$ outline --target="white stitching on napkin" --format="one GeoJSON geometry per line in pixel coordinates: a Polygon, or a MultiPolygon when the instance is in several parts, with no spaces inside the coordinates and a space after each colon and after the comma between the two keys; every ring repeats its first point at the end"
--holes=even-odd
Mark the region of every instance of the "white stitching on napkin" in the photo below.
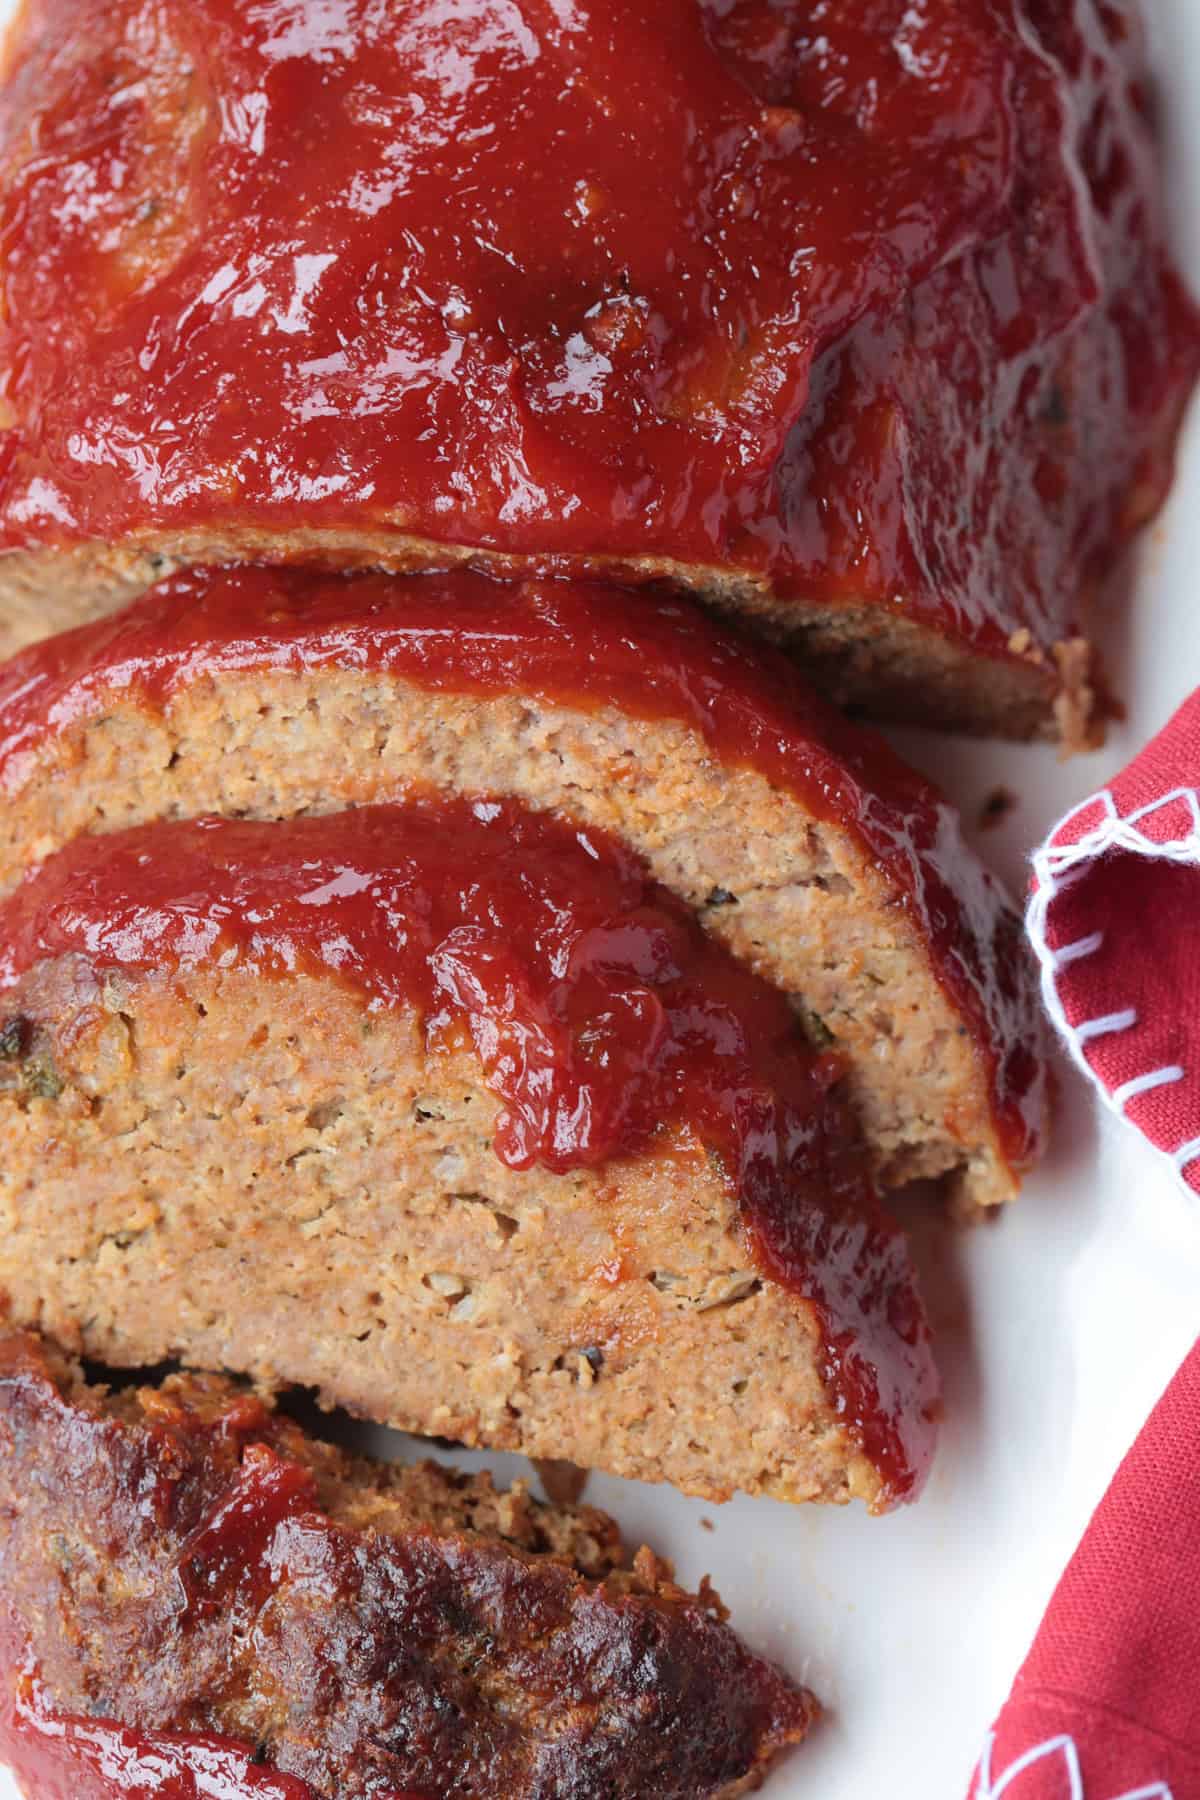
{"type": "MultiPolygon", "coordinates": [[[[1018,1778],[1037,1763],[1045,1758],[1061,1755],[1068,1782],[1068,1800],[1087,1800],[1085,1793],[1078,1751],[1074,1739],[1064,1732],[1025,1752],[994,1781],[991,1771],[992,1758],[995,1745],[994,1733],[987,1737],[978,1770],[978,1782],[971,1800],[1000,1800],[1018,1778]]],[[[1174,1800],[1171,1790],[1165,1782],[1158,1781],[1126,1792],[1112,1800],[1174,1800]]]]}
{"type": "Polygon", "coordinates": [[[1200,1155],[1200,1138],[1196,1138],[1183,1145],[1173,1153],[1173,1159],[1176,1167],[1181,1174],[1186,1167],[1200,1155]]]}
{"type": "Polygon", "coordinates": [[[1081,1045],[1098,1036],[1115,1034],[1131,1028],[1137,1021],[1137,1011],[1131,1007],[1120,1011],[1097,1017],[1080,1023],[1075,1029],[1076,1040],[1081,1045]]]}
{"type": "Polygon", "coordinates": [[[1097,931],[1051,952],[1051,960],[1056,970],[1095,953],[1102,946],[1104,939],[1103,932],[1097,931]]]}
{"type": "MultiPolygon", "coordinates": [[[[1096,933],[1053,951],[1046,940],[1049,909],[1060,893],[1086,875],[1089,863],[1109,849],[1118,848],[1153,859],[1200,865],[1200,789],[1179,787],[1121,818],[1109,788],[1087,798],[1068,812],[1055,829],[1050,841],[1033,855],[1034,889],[1027,908],[1026,928],[1040,964],[1043,1004],[1076,1064],[1088,1078],[1106,1106],[1122,1117],[1129,1101],[1150,1088],[1183,1079],[1186,1071],[1176,1065],[1142,1074],[1109,1093],[1098,1080],[1084,1053],[1083,1044],[1103,1032],[1129,1028],[1137,1019],[1132,1007],[1074,1028],[1068,1020],[1057,988],[1057,971],[1099,948],[1103,934],[1096,933]],[[1187,807],[1191,828],[1183,835],[1159,843],[1145,835],[1138,825],[1165,808],[1182,802],[1187,807]],[[1053,842],[1075,818],[1099,805],[1104,817],[1075,844],[1064,845],[1053,842]]],[[[1200,1156],[1200,1139],[1160,1152],[1169,1158],[1190,1199],[1196,1196],[1184,1180],[1184,1170],[1200,1156]]]]}
{"type": "Polygon", "coordinates": [[[990,1733],[986,1741],[979,1768],[979,1783],[976,1789],[975,1800],[998,1800],[1017,1778],[1038,1761],[1061,1752],[1068,1778],[1070,1800],[1085,1800],[1080,1764],[1074,1739],[1065,1733],[1024,1752],[995,1783],[990,1772],[995,1739],[990,1733]]]}
{"type": "Polygon", "coordinates": [[[1183,1078],[1184,1070],[1179,1065],[1169,1065],[1149,1072],[1121,1084],[1111,1092],[1112,1104],[1122,1113],[1130,1100],[1161,1086],[1175,1083],[1183,1078]]]}

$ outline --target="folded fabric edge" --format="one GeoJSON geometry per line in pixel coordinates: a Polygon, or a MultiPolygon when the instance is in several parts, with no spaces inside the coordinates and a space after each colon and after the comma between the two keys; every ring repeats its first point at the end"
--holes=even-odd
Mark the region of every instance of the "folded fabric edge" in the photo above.
{"type": "MultiPolygon", "coordinates": [[[[1135,1096],[1180,1078],[1184,1072],[1176,1064],[1148,1070],[1110,1092],[1087,1057],[1085,1043],[1134,1022],[1132,1016],[1118,1011],[1073,1027],[1058,992],[1057,976],[1062,969],[1100,948],[1100,934],[1091,934],[1055,949],[1048,942],[1049,911],[1056,897],[1086,873],[1087,865],[1116,848],[1148,859],[1200,865],[1200,790],[1180,786],[1122,816],[1110,787],[1092,794],[1064,816],[1044,846],[1032,858],[1033,876],[1025,926],[1039,963],[1043,1003],[1050,1018],[1075,1063],[1109,1109],[1135,1130],[1124,1109],[1135,1096]],[[1186,806],[1192,827],[1183,834],[1157,841],[1141,828],[1143,822],[1171,806],[1186,806]],[[1099,806],[1104,816],[1075,840],[1070,840],[1071,829],[1099,806]]],[[[1180,1187],[1192,1198],[1196,1197],[1183,1172],[1200,1157],[1200,1138],[1192,1138],[1169,1150],[1152,1144],[1157,1155],[1171,1166],[1180,1187]]]]}

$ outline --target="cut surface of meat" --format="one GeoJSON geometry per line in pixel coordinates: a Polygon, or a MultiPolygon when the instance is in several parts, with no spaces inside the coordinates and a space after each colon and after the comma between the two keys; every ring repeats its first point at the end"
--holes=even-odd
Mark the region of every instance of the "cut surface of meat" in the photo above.
{"type": "Polygon", "coordinates": [[[176,575],[121,614],[33,647],[0,670],[0,890],[78,834],[210,812],[269,819],[395,799],[432,787],[450,796],[500,794],[620,838],[742,960],[790,995],[812,1038],[844,1055],[849,1094],[884,1184],[948,1176],[964,1208],[1007,1200],[1042,1144],[1046,1105],[1040,1005],[1015,908],[962,844],[952,810],[880,740],[823,705],[781,656],[745,641],[681,598],[552,580],[512,585],[469,574],[394,578],[243,568],[176,575]]]}
{"type": "Polygon", "coordinates": [[[725,1495],[736,1487],[888,1505],[918,1492],[932,1451],[937,1384],[905,1239],[878,1211],[839,1081],[842,1060],[807,1044],[786,998],[734,960],[614,841],[504,801],[434,799],[268,823],[209,818],[76,839],[19,886],[0,912],[0,1099],[8,1148],[0,1180],[5,1229],[0,1282],[16,1314],[116,1364],[182,1359],[320,1387],[323,1397],[387,1422],[725,1495]]]}
{"type": "Polygon", "coordinates": [[[109,1394],[37,1338],[15,1334],[0,1342],[0,1569],[3,1590],[0,1749],[34,1800],[446,1800],[646,1797],[727,1800],[751,1786],[778,1752],[806,1735],[816,1703],[736,1639],[711,1588],[688,1595],[647,1549],[629,1562],[612,1520],[590,1508],[553,1507],[432,1464],[372,1465],[312,1439],[245,1389],[214,1376],[173,1376],[157,1386],[109,1394]]]}

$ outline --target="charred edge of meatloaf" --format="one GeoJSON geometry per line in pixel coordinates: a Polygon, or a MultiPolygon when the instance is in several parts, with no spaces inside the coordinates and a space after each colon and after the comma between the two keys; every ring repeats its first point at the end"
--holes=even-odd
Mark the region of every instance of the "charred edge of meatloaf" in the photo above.
{"type": "Polygon", "coordinates": [[[810,1697],[739,1643],[707,1583],[695,1597],[675,1586],[669,1567],[642,1550],[626,1568],[617,1528],[594,1508],[552,1508],[425,1463],[413,1469],[370,1464],[314,1440],[248,1390],[218,1377],[184,1375],[114,1395],[86,1384],[78,1366],[27,1333],[0,1342],[0,1507],[9,1523],[0,1545],[0,1587],[58,1711],[113,1718],[139,1730],[216,1732],[256,1745],[264,1762],[309,1782],[318,1796],[361,1800],[396,1787],[434,1796],[502,1792],[516,1800],[552,1792],[583,1800],[630,1796],[728,1796],[753,1783],[771,1757],[804,1736],[816,1709],[810,1697]]]}

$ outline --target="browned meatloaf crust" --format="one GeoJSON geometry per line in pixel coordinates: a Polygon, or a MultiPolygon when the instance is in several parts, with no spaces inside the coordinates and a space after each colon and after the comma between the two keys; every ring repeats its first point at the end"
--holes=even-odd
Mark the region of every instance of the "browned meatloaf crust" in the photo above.
{"type": "MultiPolygon", "coordinates": [[[[255,1761],[308,1782],[315,1800],[366,1800],[403,1791],[426,1800],[709,1800],[745,1792],[781,1748],[802,1739],[816,1710],[812,1698],[740,1644],[710,1588],[695,1597],[674,1586],[669,1568],[643,1549],[629,1566],[613,1521],[589,1508],[552,1507],[428,1463],[398,1468],[354,1460],[319,1442],[227,1380],[178,1374],[158,1386],[111,1395],[34,1337],[11,1336],[0,1347],[0,1598],[42,1711],[154,1733],[217,1734],[255,1747],[255,1761]]],[[[29,1707],[30,1680],[9,1663],[1,1677],[10,1709],[16,1687],[29,1707]]],[[[0,1752],[19,1762],[29,1736],[17,1730],[0,1752]]]]}
{"type": "Polygon", "coordinates": [[[1012,0],[984,7],[900,0],[704,0],[579,0],[569,11],[492,4],[344,8],[306,35],[231,0],[164,0],[148,20],[138,0],[25,0],[0,103],[0,548],[0,652],[119,604],[173,563],[261,557],[404,569],[452,566],[672,580],[789,644],[835,699],[923,722],[1085,742],[1102,713],[1086,630],[1090,593],[1167,488],[1176,427],[1197,365],[1196,323],[1170,267],[1136,8],[1092,0],[1012,0]]]}
{"type": "Polygon", "coordinates": [[[497,793],[611,832],[636,850],[723,944],[790,995],[811,1033],[846,1055],[848,1089],[883,1185],[945,1177],[963,1210],[1008,1200],[1043,1143],[1046,1109],[1040,998],[1015,907],[962,843],[952,809],[877,738],[831,712],[778,655],[742,639],[679,598],[568,582],[499,583],[476,575],[326,578],[291,570],[242,569],[178,575],[117,616],[31,648],[0,671],[0,892],[77,834],[208,812],[267,819],[396,799],[427,783],[449,793],[497,793]]]}

